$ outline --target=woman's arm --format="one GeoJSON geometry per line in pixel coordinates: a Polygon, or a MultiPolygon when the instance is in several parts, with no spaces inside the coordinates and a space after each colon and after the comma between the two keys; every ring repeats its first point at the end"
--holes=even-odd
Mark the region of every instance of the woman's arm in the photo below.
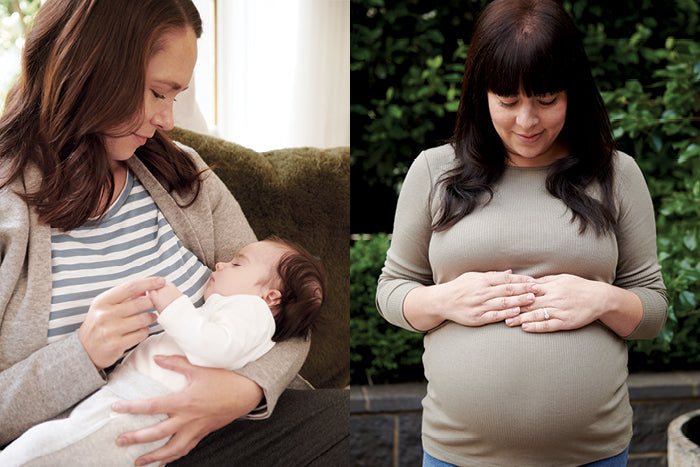
{"type": "Polygon", "coordinates": [[[430,194],[436,178],[431,172],[426,153],[422,153],[413,163],[404,181],[397,205],[391,245],[378,284],[376,301],[380,313],[392,324],[414,331],[427,331],[448,320],[467,326],[477,326],[500,321],[518,315],[521,306],[529,305],[534,299],[532,278],[513,274],[509,271],[493,272],[467,272],[448,282],[436,285],[433,281],[433,273],[429,257],[429,249],[432,233],[430,228],[433,216],[430,194]]]}
{"type": "Polygon", "coordinates": [[[635,293],[608,283],[586,279],[568,274],[542,277],[536,280],[537,294],[535,302],[530,306],[523,309],[523,313],[519,316],[506,320],[506,324],[513,326],[522,325],[523,330],[529,332],[551,332],[563,330],[577,329],[599,320],[620,336],[627,336],[637,328],[643,317],[643,304],[635,293]]]}
{"type": "Polygon", "coordinates": [[[51,233],[49,227],[38,223],[37,217],[15,193],[33,189],[41,180],[41,176],[36,169],[28,168],[23,179],[18,180],[5,190],[0,190],[0,395],[0,446],[7,444],[32,426],[47,420],[63,412],[106,383],[104,378],[94,365],[75,332],[47,346],[48,323],[51,301],[51,233]]]}
{"type": "Polygon", "coordinates": [[[619,222],[617,235],[619,254],[617,273],[614,285],[635,294],[642,305],[642,317],[629,333],[619,334],[626,339],[651,339],[657,336],[663,327],[667,318],[668,301],[657,254],[656,229],[653,204],[643,175],[635,161],[628,155],[619,152],[617,169],[621,181],[619,222]]]}
{"type": "Polygon", "coordinates": [[[511,326],[523,325],[523,329],[530,332],[548,332],[569,329],[576,329],[599,320],[620,336],[627,339],[647,339],[655,337],[661,330],[665,322],[667,310],[667,300],[656,249],[656,234],[653,207],[642,173],[632,158],[624,154],[618,154],[616,168],[618,212],[618,222],[616,234],[618,250],[618,262],[615,281],[611,284],[593,281],[570,275],[549,276],[537,279],[537,299],[521,315],[506,322],[511,326]],[[545,320],[545,308],[549,317],[545,320]]]}
{"type": "Polygon", "coordinates": [[[56,416],[69,408],[105,384],[105,380],[94,366],[75,333],[58,342],[39,348],[24,359],[4,368],[0,374],[0,448],[18,437],[25,431],[33,426],[56,416]]]}
{"type": "Polygon", "coordinates": [[[446,320],[467,326],[479,326],[500,321],[517,316],[522,308],[534,302],[535,296],[532,292],[534,281],[531,277],[513,274],[510,270],[502,272],[476,273],[466,273],[451,281],[438,285],[413,288],[404,298],[403,313],[407,320],[415,329],[427,331],[439,325],[446,320]]]}
{"type": "MultiPolygon", "coordinates": [[[[126,350],[147,336],[147,325],[153,322],[149,315],[139,313],[151,308],[150,300],[137,297],[145,290],[157,287],[155,281],[147,279],[126,284],[106,292],[92,302],[83,327],[51,345],[47,345],[47,324],[51,299],[51,274],[41,274],[41,261],[37,258],[38,265],[34,266],[34,258],[42,256],[30,246],[28,259],[15,250],[17,243],[22,243],[22,235],[0,235],[4,242],[0,250],[6,253],[0,257],[0,274],[3,278],[0,295],[2,319],[0,338],[2,369],[0,373],[0,386],[3,396],[0,400],[0,445],[4,445],[32,426],[55,416],[64,411],[104,384],[104,380],[99,370],[114,363],[126,350]],[[29,277],[39,276],[44,280],[28,281],[23,273],[24,262],[28,263],[29,277]]],[[[10,232],[5,227],[5,217],[0,217],[0,232],[10,232]]],[[[5,213],[7,205],[0,200],[0,214],[5,213]]],[[[42,238],[35,238],[35,243],[41,243],[42,238]]]]}

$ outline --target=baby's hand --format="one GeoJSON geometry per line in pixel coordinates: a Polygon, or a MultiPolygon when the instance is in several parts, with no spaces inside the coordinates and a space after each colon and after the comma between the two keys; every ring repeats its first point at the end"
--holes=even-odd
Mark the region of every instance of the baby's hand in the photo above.
{"type": "Polygon", "coordinates": [[[151,290],[147,293],[159,314],[171,303],[179,297],[183,295],[173,283],[169,282],[161,289],[151,290]]]}

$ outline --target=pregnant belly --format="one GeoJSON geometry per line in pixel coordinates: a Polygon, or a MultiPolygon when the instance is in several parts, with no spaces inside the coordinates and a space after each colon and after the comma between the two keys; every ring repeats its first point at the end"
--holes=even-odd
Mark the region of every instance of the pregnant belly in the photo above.
{"type": "Polygon", "coordinates": [[[427,437],[447,450],[464,450],[475,455],[490,451],[548,449],[558,445],[565,450],[575,449],[581,443],[608,442],[627,433],[631,419],[626,384],[627,349],[625,343],[602,325],[596,323],[579,330],[544,334],[527,334],[519,328],[511,328],[500,323],[476,328],[449,324],[428,334],[425,339],[424,365],[428,384],[428,393],[424,401],[424,431],[427,437]]]}

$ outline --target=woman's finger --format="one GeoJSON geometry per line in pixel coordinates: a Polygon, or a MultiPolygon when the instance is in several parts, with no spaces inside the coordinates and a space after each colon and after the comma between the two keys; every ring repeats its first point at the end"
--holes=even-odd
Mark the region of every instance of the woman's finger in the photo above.
{"type": "MultiPolygon", "coordinates": [[[[169,414],[182,407],[182,392],[177,392],[168,395],[147,399],[124,400],[115,402],[112,406],[112,410],[119,413],[142,414],[169,414]]],[[[157,364],[165,368],[180,372],[190,380],[190,372],[192,368],[199,368],[192,365],[187,361],[185,357],[177,356],[156,356],[154,359],[157,364]],[[165,364],[161,365],[162,362],[166,362],[165,364]]]]}
{"type": "Polygon", "coordinates": [[[503,310],[491,311],[487,312],[482,315],[482,324],[487,324],[499,322],[515,317],[520,313],[520,308],[518,307],[503,310]]]}
{"type": "Polygon", "coordinates": [[[118,446],[127,446],[135,444],[146,443],[161,440],[172,435],[184,426],[176,417],[168,418],[154,425],[137,430],[123,433],[119,435],[116,441],[118,446]]]}
{"type": "Polygon", "coordinates": [[[160,277],[148,277],[130,281],[112,288],[100,294],[95,300],[105,304],[119,304],[129,299],[143,295],[147,290],[158,289],[164,286],[166,282],[164,278],[160,277]]]}
{"type": "Polygon", "coordinates": [[[555,281],[568,276],[567,274],[561,274],[559,275],[551,275],[539,277],[534,280],[539,284],[544,284],[555,281]]]}
{"type": "Polygon", "coordinates": [[[525,323],[533,322],[537,321],[541,321],[545,319],[542,309],[539,309],[531,311],[526,311],[521,307],[521,313],[513,318],[508,318],[505,323],[509,326],[519,326],[525,323]]]}
{"type": "Polygon", "coordinates": [[[486,310],[491,311],[497,311],[523,307],[532,304],[535,299],[535,295],[532,293],[526,293],[522,295],[510,296],[500,296],[487,300],[483,305],[486,310]]]}
{"type": "Polygon", "coordinates": [[[119,311],[119,316],[123,318],[138,314],[153,309],[154,307],[153,303],[150,297],[146,295],[143,295],[138,297],[133,297],[118,304],[112,305],[119,311]]]}
{"type": "Polygon", "coordinates": [[[496,272],[490,272],[486,273],[486,277],[487,281],[490,286],[494,286],[504,284],[526,283],[530,282],[534,282],[534,278],[530,276],[523,275],[513,274],[511,270],[496,272]]]}
{"type": "Polygon", "coordinates": [[[138,313],[128,316],[123,317],[115,322],[115,333],[124,336],[131,333],[136,332],[144,328],[148,328],[152,324],[156,322],[157,316],[152,312],[138,312],[138,313]]]}
{"type": "Polygon", "coordinates": [[[519,283],[503,284],[490,287],[488,292],[489,298],[506,297],[525,295],[533,292],[534,283],[527,282],[525,283],[519,283]]]}
{"type": "Polygon", "coordinates": [[[121,340],[121,344],[125,351],[137,345],[146,339],[149,335],[150,331],[150,327],[144,327],[133,331],[132,331],[122,336],[121,340]]]}
{"type": "Polygon", "coordinates": [[[156,364],[165,369],[171,370],[180,373],[189,378],[193,370],[200,367],[191,364],[186,357],[179,355],[172,355],[168,356],[164,355],[157,355],[153,358],[156,364]]]}
{"type": "Polygon", "coordinates": [[[546,320],[536,321],[525,323],[520,327],[526,332],[535,333],[542,333],[559,331],[564,329],[562,320],[556,319],[551,319],[546,320]]]}
{"type": "Polygon", "coordinates": [[[166,414],[170,412],[170,408],[176,405],[173,399],[176,398],[178,393],[175,393],[171,395],[147,399],[140,399],[115,402],[111,407],[113,411],[121,413],[140,414],[166,414]]]}
{"type": "MultiPolygon", "coordinates": [[[[112,410],[120,413],[143,414],[168,414],[182,406],[182,393],[178,392],[164,396],[154,398],[123,401],[115,402],[112,406],[112,410]]],[[[192,365],[184,356],[170,356],[156,355],[153,360],[161,367],[181,373],[190,381],[192,372],[203,368],[192,365]]]]}
{"type": "Polygon", "coordinates": [[[196,446],[203,436],[193,438],[189,435],[183,435],[181,431],[177,431],[166,444],[159,448],[138,458],[135,463],[137,465],[147,465],[151,463],[160,461],[162,465],[176,460],[186,455],[196,446]]]}

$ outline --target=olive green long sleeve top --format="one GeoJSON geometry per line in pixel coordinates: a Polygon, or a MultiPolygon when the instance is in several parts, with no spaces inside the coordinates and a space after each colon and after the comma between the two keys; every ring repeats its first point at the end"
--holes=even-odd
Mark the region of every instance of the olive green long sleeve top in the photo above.
{"type": "Polygon", "coordinates": [[[392,241],[378,285],[377,305],[381,314],[394,325],[413,330],[402,313],[405,295],[415,287],[448,282],[464,273],[511,270],[515,273],[536,277],[566,273],[619,286],[635,293],[643,304],[643,319],[630,336],[620,337],[597,321],[581,329],[533,335],[501,322],[479,327],[469,327],[447,322],[425,334],[423,363],[428,384],[423,406],[423,444],[427,452],[436,458],[458,465],[574,466],[615,455],[625,450],[632,436],[632,413],[627,390],[627,349],[625,339],[654,338],[660,331],[666,319],[667,302],[656,251],[656,235],[652,203],[642,173],[632,158],[622,153],[615,154],[615,197],[618,214],[617,232],[598,236],[592,227],[581,234],[566,205],[548,193],[545,186],[548,168],[509,167],[494,187],[493,200],[479,206],[447,231],[434,233],[429,229],[440,208],[440,190],[429,196],[441,175],[454,166],[453,147],[446,145],[423,152],[410,167],[398,201],[392,241]]]}

